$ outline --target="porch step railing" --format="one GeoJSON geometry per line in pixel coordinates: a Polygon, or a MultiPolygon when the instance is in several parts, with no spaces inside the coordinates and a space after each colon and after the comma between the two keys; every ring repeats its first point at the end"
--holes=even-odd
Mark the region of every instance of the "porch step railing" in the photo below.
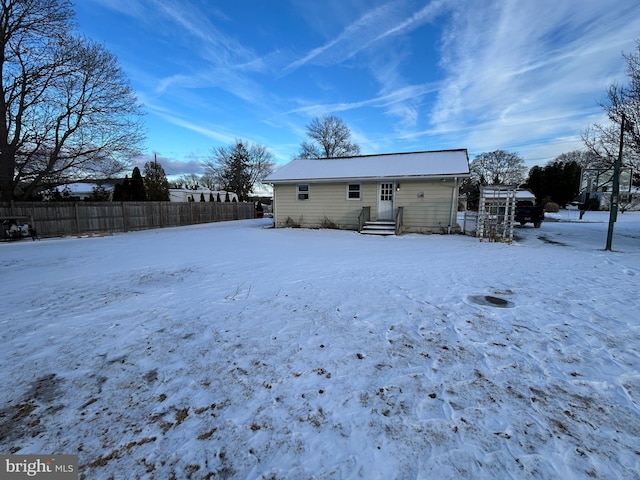
{"type": "Polygon", "coordinates": [[[370,206],[366,206],[361,208],[361,210],[358,216],[358,232],[361,233],[363,229],[365,224],[370,220],[370,211],[371,207],[370,206]]]}
{"type": "Polygon", "coordinates": [[[402,233],[403,223],[403,208],[401,205],[397,210],[395,218],[395,235],[399,235],[402,233]]]}
{"type": "Polygon", "coordinates": [[[359,227],[358,231],[363,234],[378,235],[399,235],[402,233],[403,225],[403,207],[398,207],[396,211],[394,220],[384,220],[370,221],[370,207],[363,207],[358,217],[359,227]]]}

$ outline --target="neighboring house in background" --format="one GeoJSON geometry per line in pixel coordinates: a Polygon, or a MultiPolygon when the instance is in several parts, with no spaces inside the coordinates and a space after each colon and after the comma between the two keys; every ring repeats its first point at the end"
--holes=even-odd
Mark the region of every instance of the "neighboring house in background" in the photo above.
{"type": "MultiPolygon", "coordinates": [[[[81,200],[87,200],[91,198],[94,192],[94,189],[99,187],[99,185],[94,183],[75,183],[64,186],[68,190],[74,199],[81,200]]],[[[111,194],[113,190],[113,185],[103,185],[101,186],[111,194]]]]}
{"type": "Polygon", "coordinates": [[[516,201],[530,201],[534,205],[536,204],[537,200],[535,195],[531,190],[527,189],[518,189],[516,192],[516,201]]]}
{"type": "MultiPolygon", "coordinates": [[[[620,191],[618,198],[618,210],[622,212],[629,211],[636,211],[640,210],[640,187],[632,186],[629,191],[620,191]]],[[[590,192],[588,198],[597,200],[600,210],[609,210],[611,207],[611,190],[605,191],[590,192]]],[[[580,203],[584,203],[586,196],[583,192],[580,197],[580,203]]]]}
{"type": "Polygon", "coordinates": [[[169,188],[169,200],[172,202],[189,202],[193,201],[197,202],[201,201],[210,202],[213,195],[213,201],[219,201],[224,202],[228,193],[229,197],[229,201],[238,201],[238,197],[236,193],[223,191],[214,191],[207,189],[177,189],[169,188]]]}
{"type": "MultiPolygon", "coordinates": [[[[65,185],[55,188],[63,199],[69,201],[83,201],[90,200],[94,197],[95,189],[102,188],[110,200],[113,193],[115,181],[113,180],[104,180],[99,183],[79,182],[65,185]]],[[[49,192],[44,192],[44,198],[47,202],[55,199],[51,191],[49,192]]]]}
{"type": "Polygon", "coordinates": [[[283,166],[266,178],[264,182],[273,185],[274,205],[274,226],[281,227],[295,225],[314,228],[331,226],[343,229],[362,230],[365,221],[394,223],[395,232],[438,233],[457,231],[456,215],[458,204],[459,187],[463,179],[469,177],[469,162],[467,149],[450,150],[387,154],[328,159],[296,159],[283,166]]]}

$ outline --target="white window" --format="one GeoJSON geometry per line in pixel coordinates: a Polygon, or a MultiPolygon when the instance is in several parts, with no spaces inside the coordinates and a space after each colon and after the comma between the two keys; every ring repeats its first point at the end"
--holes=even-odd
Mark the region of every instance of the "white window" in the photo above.
{"type": "Polygon", "coordinates": [[[309,185],[307,184],[298,184],[297,187],[297,199],[300,200],[307,200],[310,198],[309,195],[309,185]]]}
{"type": "Polygon", "coordinates": [[[361,200],[361,184],[347,184],[347,200],[361,200]]]}

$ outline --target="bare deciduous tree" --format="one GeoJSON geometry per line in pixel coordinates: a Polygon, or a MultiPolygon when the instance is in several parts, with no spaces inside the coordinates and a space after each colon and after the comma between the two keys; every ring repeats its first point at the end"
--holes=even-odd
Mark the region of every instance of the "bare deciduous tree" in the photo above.
{"type": "Polygon", "coordinates": [[[607,100],[602,105],[612,123],[604,125],[595,124],[587,128],[581,137],[591,155],[597,159],[593,166],[600,168],[611,168],[618,155],[619,151],[622,118],[625,118],[623,150],[623,165],[633,167],[635,172],[640,172],[640,39],[636,43],[636,52],[629,54],[622,54],[627,64],[628,85],[624,86],[615,83],[610,86],[607,92],[607,100]]]}
{"type": "Polygon", "coordinates": [[[26,198],[39,191],[79,180],[109,176],[123,171],[143,140],[141,108],[115,57],[102,46],[82,37],[74,36],[70,31],[73,18],[72,2],[66,0],[3,0],[0,5],[0,191],[3,200],[26,198]]]}
{"type": "Polygon", "coordinates": [[[351,142],[351,132],[347,125],[339,118],[331,115],[326,115],[319,118],[314,118],[307,127],[307,134],[312,141],[303,141],[301,144],[300,158],[333,158],[354,156],[360,154],[360,147],[356,144],[351,142]]]}
{"type": "Polygon", "coordinates": [[[527,171],[524,161],[518,154],[509,152],[502,150],[498,150],[491,152],[487,152],[477,155],[471,163],[470,168],[473,180],[481,184],[487,184],[520,185],[524,180],[526,171],[527,171]]]}
{"type": "Polygon", "coordinates": [[[197,189],[203,184],[201,180],[201,176],[196,174],[186,174],[182,175],[172,182],[170,182],[171,188],[197,189]]]}

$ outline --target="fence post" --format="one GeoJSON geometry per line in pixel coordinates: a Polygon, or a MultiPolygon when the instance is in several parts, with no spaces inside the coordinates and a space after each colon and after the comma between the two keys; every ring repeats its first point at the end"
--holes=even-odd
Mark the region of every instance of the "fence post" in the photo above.
{"type": "Polygon", "coordinates": [[[76,230],[78,235],[81,235],[80,222],[79,216],[79,212],[78,203],[76,202],[74,202],[74,210],[75,214],[76,230]]]}
{"type": "Polygon", "coordinates": [[[120,202],[122,215],[123,221],[123,231],[126,232],[128,231],[126,214],[125,210],[125,206],[124,201],[122,201],[120,202]]]}

